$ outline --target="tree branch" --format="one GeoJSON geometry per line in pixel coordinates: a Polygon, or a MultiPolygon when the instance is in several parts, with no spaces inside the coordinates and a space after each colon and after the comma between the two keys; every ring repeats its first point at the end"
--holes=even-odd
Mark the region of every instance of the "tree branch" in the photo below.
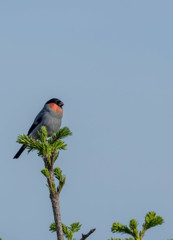
{"type": "Polygon", "coordinates": [[[96,229],[94,229],[96,228],[92,229],[86,234],[82,234],[82,238],[79,240],[84,240],[92,234],[96,229]]]}
{"type": "MultiPolygon", "coordinates": [[[[56,227],[57,239],[58,240],[64,240],[64,236],[62,226],[62,224],[60,212],[59,193],[55,191],[57,190],[55,189],[54,188],[55,184],[54,177],[53,167],[55,155],[55,153],[53,150],[51,157],[50,156],[51,161],[51,165],[49,167],[48,165],[49,174],[50,174],[48,178],[47,176],[48,187],[49,185],[50,198],[51,200],[54,217],[56,227]]],[[[44,159],[45,167],[47,166],[48,161],[48,157],[47,155],[44,159]]]]}
{"type": "Polygon", "coordinates": [[[146,229],[143,229],[141,233],[140,240],[143,238],[146,231],[146,229]]]}

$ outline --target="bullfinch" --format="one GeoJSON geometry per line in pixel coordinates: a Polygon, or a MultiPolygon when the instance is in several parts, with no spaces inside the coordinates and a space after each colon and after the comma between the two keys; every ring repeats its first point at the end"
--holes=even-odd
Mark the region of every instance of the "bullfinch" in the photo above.
{"type": "MultiPolygon", "coordinates": [[[[45,104],[42,110],[39,112],[34,121],[28,132],[28,136],[30,136],[37,139],[38,135],[37,131],[40,131],[41,127],[44,126],[47,128],[47,133],[49,138],[52,134],[53,134],[57,132],[60,128],[63,114],[63,108],[62,108],[64,104],[62,101],[56,98],[53,98],[48,101],[45,104]]],[[[19,150],[14,157],[14,159],[19,157],[25,149],[26,148],[25,145],[22,145],[22,146],[19,150]]]]}

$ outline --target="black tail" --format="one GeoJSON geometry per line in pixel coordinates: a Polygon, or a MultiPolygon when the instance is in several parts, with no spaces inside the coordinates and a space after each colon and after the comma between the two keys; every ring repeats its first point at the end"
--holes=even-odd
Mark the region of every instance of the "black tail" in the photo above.
{"type": "Polygon", "coordinates": [[[13,158],[16,159],[20,156],[25,149],[26,148],[25,145],[22,145],[22,146],[13,158]]]}

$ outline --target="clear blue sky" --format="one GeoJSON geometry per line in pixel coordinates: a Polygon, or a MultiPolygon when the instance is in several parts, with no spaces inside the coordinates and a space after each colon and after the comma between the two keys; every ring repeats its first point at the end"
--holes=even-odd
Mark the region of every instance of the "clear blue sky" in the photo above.
{"type": "Polygon", "coordinates": [[[88,239],[105,240],[111,237],[122,237],[118,234],[111,234],[110,227],[115,220],[127,224],[131,218],[136,218],[141,225],[145,215],[149,211],[155,211],[165,219],[165,224],[148,232],[145,239],[166,240],[173,237],[172,223],[173,209],[173,173],[173,69],[173,38],[172,27],[173,17],[172,12],[173,4],[171,0],[164,1],[102,0],[65,1],[51,0],[11,1],[5,0],[0,2],[0,72],[1,86],[0,90],[1,112],[1,163],[0,186],[0,236],[5,240],[39,240],[56,239],[55,234],[51,234],[48,230],[53,218],[48,192],[45,179],[40,172],[43,168],[42,160],[34,152],[29,155],[25,152],[17,161],[12,158],[20,146],[16,142],[17,136],[27,132],[33,120],[46,101],[53,97],[59,98],[65,103],[63,121],[62,126],[69,126],[74,135],[68,139],[68,150],[61,153],[58,163],[67,177],[67,182],[61,194],[62,221],[67,225],[79,220],[82,224],[82,231],[75,236],[78,240],[81,233],[87,233],[91,228],[96,227],[96,232],[88,239]]]}

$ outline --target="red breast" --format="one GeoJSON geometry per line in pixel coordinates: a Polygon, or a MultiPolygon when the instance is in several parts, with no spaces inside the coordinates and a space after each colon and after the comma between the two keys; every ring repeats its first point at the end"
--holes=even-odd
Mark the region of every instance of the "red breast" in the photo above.
{"type": "Polygon", "coordinates": [[[52,110],[52,111],[56,112],[61,115],[63,114],[63,109],[56,104],[54,103],[50,103],[48,104],[49,106],[52,110]]]}

